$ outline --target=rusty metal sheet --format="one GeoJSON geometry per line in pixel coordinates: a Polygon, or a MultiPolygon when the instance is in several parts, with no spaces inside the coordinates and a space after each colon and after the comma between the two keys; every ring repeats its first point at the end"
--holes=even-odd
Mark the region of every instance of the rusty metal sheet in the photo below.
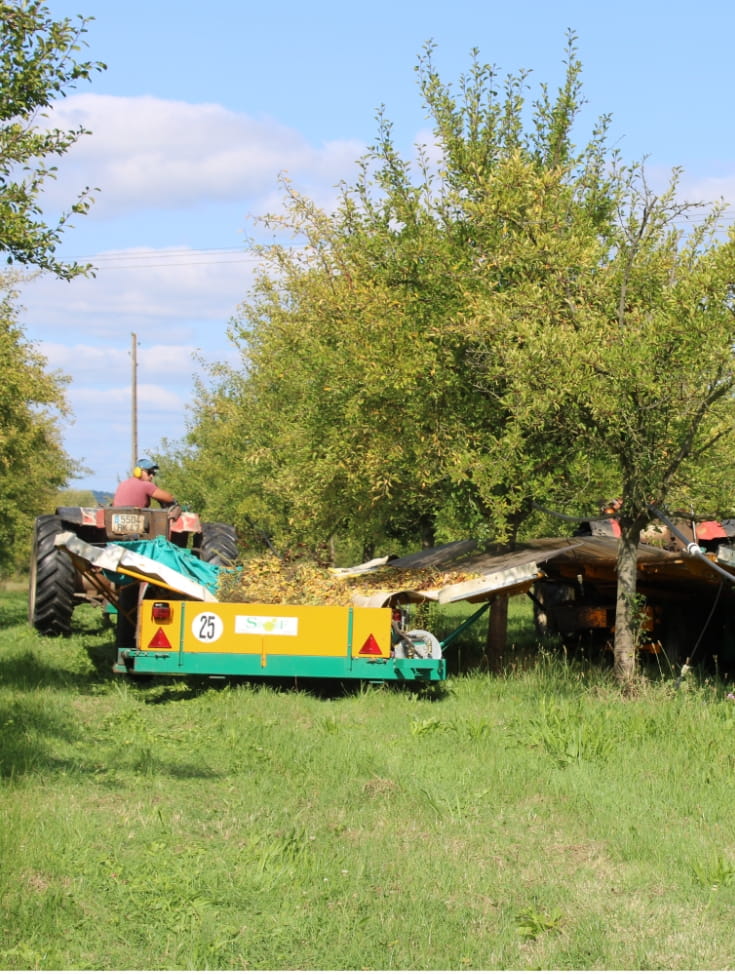
{"type": "Polygon", "coordinates": [[[370,571],[388,568],[404,569],[417,568],[436,568],[472,575],[470,579],[430,590],[385,589],[378,591],[357,592],[353,598],[356,605],[385,606],[397,601],[408,603],[431,601],[444,604],[461,601],[474,602],[486,601],[499,595],[513,595],[526,592],[545,574],[538,564],[579,544],[576,539],[547,539],[539,540],[512,552],[487,551],[478,553],[474,542],[454,543],[386,562],[381,561],[371,570],[366,570],[366,564],[344,571],[354,576],[365,576],[364,585],[368,589],[370,571]]]}
{"type": "Polygon", "coordinates": [[[378,557],[355,566],[340,568],[334,568],[330,570],[337,578],[348,578],[367,574],[387,566],[398,569],[418,569],[439,566],[449,566],[454,560],[461,559],[478,548],[478,544],[473,538],[449,543],[426,549],[400,557],[393,555],[378,557]]]}
{"type": "MultiPolygon", "coordinates": [[[[398,559],[376,560],[376,568],[440,568],[472,575],[470,579],[438,589],[424,590],[385,590],[357,595],[355,601],[361,605],[388,605],[394,601],[410,602],[433,601],[440,603],[486,601],[500,595],[513,595],[526,592],[540,579],[564,582],[593,582],[598,587],[615,589],[617,577],[618,538],[610,536],[581,536],[568,538],[546,538],[531,540],[510,553],[491,549],[480,552],[472,542],[454,543],[398,559]]],[[[735,555],[732,565],[712,555],[703,556],[684,551],[671,552],[652,545],[640,545],[638,549],[638,587],[641,592],[675,594],[718,588],[723,583],[735,594],[735,555]],[[726,585],[728,574],[732,579],[732,587],[726,585]]],[[[365,589],[369,586],[370,569],[364,566],[342,572],[365,575],[365,589]]]]}

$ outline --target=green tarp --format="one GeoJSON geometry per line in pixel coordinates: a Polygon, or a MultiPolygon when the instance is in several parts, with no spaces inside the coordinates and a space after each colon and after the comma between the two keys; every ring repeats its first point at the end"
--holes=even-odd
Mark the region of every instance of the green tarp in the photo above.
{"type": "MultiPolygon", "coordinates": [[[[217,590],[220,574],[231,570],[202,561],[189,550],[180,547],[160,536],[149,540],[123,541],[115,544],[160,563],[178,572],[203,586],[214,594],[217,590]]],[[[112,581],[117,584],[129,583],[130,579],[117,573],[105,572],[112,581]]]]}

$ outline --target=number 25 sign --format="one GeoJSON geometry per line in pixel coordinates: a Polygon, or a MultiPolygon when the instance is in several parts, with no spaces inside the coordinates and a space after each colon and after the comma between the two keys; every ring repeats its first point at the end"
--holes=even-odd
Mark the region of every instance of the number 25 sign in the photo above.
{"type": "Polygon", "coordinates": [[[191,624],[191,631],[193,636],[199,641],[203,643],[213,643],[221,638],[223,631],[223,624],[222,620],[216,613],[210,612],[201,612],[194,617],[191,624]]]}

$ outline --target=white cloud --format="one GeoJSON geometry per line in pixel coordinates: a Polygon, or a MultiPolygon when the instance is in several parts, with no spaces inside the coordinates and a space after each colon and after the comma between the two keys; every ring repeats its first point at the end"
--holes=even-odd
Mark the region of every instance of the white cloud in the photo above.
{"type": "Polygon", "coordinates": [[[124,330],[141,331],[165,326],[167,339],[191,337],[189,322],[206,322],[222,333],[250,288],[255,262],[252,256],[243,251],[232,251],[211,254],[181,247],[159,251],[148,248],[134,248],[124,251],[104,252],[90,258],[98,269],[95,278],[78,278],[70,282],[60,281],[47,275],[37,277],[23,286],[22,301],[25,308],[24,320],[34,325],[43,323],[44,327],[70,326],[98,337],[114,335],[124,330]]]}
{"type": "MultiPolygon", "coordinates": [[[[107,387],[104,391],[89,387],[76,387],[71,390],[69,398],[78,420],[82,411],[95,410],[101,413],[118,410],[122,411],[126,421],[131,409],[131,386],[107,387]]],[[[186,398],[169,388],[151,383],[137,385],[137,401],[140,409],[168,413],[183,414],[187,404],[186,398]]]]}
{"type": "MultiPolygon", "coordinates": [[[[47,359],[50,367],[66,373],[73,373],[76,382],[98,381],[108,385],[111,377],[118,379],[125,375],[130,375],[132,383],[132,338],[127,349],[120,347],[104,347],[80,344],[66,345],[55,342],[39,342],[40,349],[47,359]]],[[[171,380],[189,384],[193,372],[199,370],[195,360],[197,349],[190,345],[156,345],[142,347],[139,341],[136,358],[138,379],[144,381],[147,376],[166,377],[171,380]]]]}
{"type": "Polygon", "coordinates": [[[125,368],[130,368],[130,361],[122,349],[84,345],[65,345],[60,343],[40,341],[38,346],[48,361],[50,368],[68,373],[73,370],[77,377],[97,377],[117,374],[125,368]]]}
{"type": "Polygon", "coordinates": [[[349,174],[365,146],[353,140],[335,140],[315,148],[300,133],[268,118],[257,119],[216,104],[194,104],[149,96],[125,97],[80,94],[57,103],[49,121],[63,129],[82,125],[92,133],[81,138],[59,167],[63,178],[48,188],[48,199],[60,207],[68,204],[68,187],[99,187],[89,219],[101,219],[138,210],[188,207],[202,202],[254,200],[271,193],[279,173],[285,171],[311,185],[330,186],[349,174]]]}

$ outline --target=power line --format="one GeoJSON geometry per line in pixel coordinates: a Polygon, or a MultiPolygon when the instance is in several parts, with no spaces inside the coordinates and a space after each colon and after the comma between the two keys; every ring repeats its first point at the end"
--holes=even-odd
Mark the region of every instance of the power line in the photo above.
{"type": "Polygon", "coordinates": [[[252,253],[245,251],[238,247],[197,247],[193,248],[181,247],[170,247],[159,250],[155,247],[139,248],[132,247],[128,250],[122,250],[104,251],[100,254],[89,255],[75,254],[65,257],[64,260],[85,261],[95,260],[100,261],[126,261],[132,258],[159,257],[176,257],[201,255],[205,256],[221,254],[238,254],[244,257],[253,257],[252,253]]]}
{"type": "Polygon", "coordinates": [[[90,259],[84,262],[93,264],[97,270],[111,271],[135,269],[151,269],[173,267],[209,266],[219,264],[242,264],[246,261],[242,258],[233,260],[170,261],[170,262],[158,264],[152,263],[134,264],[126,265],[120,264],[104,266],[97,261],[90,259]]]}
{"type": "Polygon", "coordinates": [[[255,262],[258,258],[257,254],[233,248],[205,248],[190,250],[183,248],[156,250],[147,250],[114,251],[93,255],[74,255],[62,258],[69,263],[92,264],[97,270],[119,270],[240,263],[255,262]]]}

